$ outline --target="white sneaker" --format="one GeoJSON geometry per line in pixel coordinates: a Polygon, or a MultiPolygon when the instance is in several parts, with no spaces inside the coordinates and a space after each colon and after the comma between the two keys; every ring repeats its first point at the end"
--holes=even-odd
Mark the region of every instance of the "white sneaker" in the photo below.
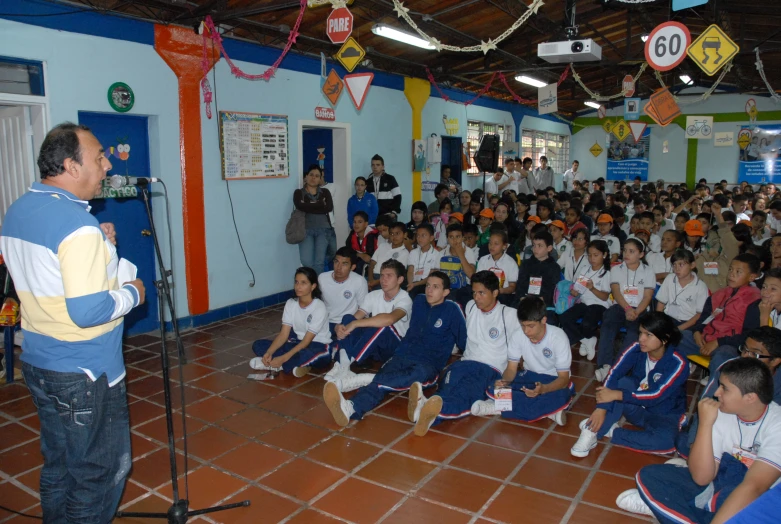
{"type": "Polygon", "coordinates": [[[410,422],[417,422],[422,407],[426,400],[425,396],[423,394],[422,384],[419,382],[415,382],[410,386],[408,396],[409,395],[407,412],[410,422]]]}
{"type": "Polygon", "coordinates": [[[337,387],[334,383],[329,382],[324,385],[323,397],[325,402],[336,422],[339,426],[344,427],[349,423],[350,417],[354,412],[353,402],[344,399],[337,387]]]}
{"type": "Polygon", "coordinates": [[[304,366],[298,367],[298,366],[293,368],[293,375],[298,378],[300,378],[304,377],[310,373],[311,367],[309,366],[304,366]]]}
{"type": "Polygon", "coordinates": [[[491,399],[486,400],[479,400],[474,402],[471,407],[471,411],[472,415],[477,416],[488,416],[501,414],[501,412],[496,408],[495,401],[491,399]]]}
{"type": "Polygon", "coordinates": [[[331,370],[325,374],[324,379],[327,382],[334,382],[342,372],[341,364],[337,361],[335,361],[331,370]]]}
{"type": "Polygon", "coordinates": [[[619,423],[617,422],[615,423],[613,423],[613,424],[605,435],[605,437],[610,438],[612,438],[614,430],[620,427],[619,423]]]}
{"type": "Polygon", "coordinates": [[[586,351],[585,355],[590,362],[595,358],[596,353],[597,339],[596,337],[592,337],[586,340],[586,351]]]}
{"type": "Polygon", "coordinates": [[[336,378],[333,382],[339,390],[341,392],[347,392],[355,390],[370,384],[373,380],[376,374],[366,373],[356,374],[348,369],[336,378]]]}
{"type": "Polygon", "coordinates": [[[616,499],[616,503],[619,508],[632,513],[640,514],[649,516],[653,516],[653,513],[640,496],[638,489],[630,489],[621,493],[616,499]]]}
{"type": "Polygon", "coordinates": [[[451,355],[458,355],[459,353],[459,349],[457,344],[454,344],[453,348],[451,352],[451,355]]]}
{"type": "Polygon", "coordinates": [[[250,360],[250,367],[256,370],[270,371],[277,372],[281,371],[282,368],[274,368],[266,366],[263,362],[261,357],[255,357],[250,360]]]}
{"type": "Polygon", "coordinates": [[[584,419],[579,425],[581,430],[581,434],[577,441],[573,446],[570,451],[573,456],[581,458],[587,457],[590,451],[597,446],[597,434],[584,426],[589,419],[584,419]]]}
{"type": "Polygon", "coordinates": [[[710,380],[710,379],[709,375],[706,375],[699,381],[700,385],[704,387],[707,386],[710,380]]]}
{"type": "Polygon", "coordinates": [[[668,464],[673,465],[677,467],[688,467],[688,464],[686,460],[682,458],[678,457],[677,458],[673,458],[666,461],[665,464],[668,464]]]}
{"type": "Polygon", "coordinates": [[[580,340],[579,355],[582,356],[586,356],[587,354],[587,346],[586,341],[588,340],[584,338],[580,340]]]}
{"type": "Polygon", "coordinates": [[[557,425],[562,426],[566,424],[567,419],[566,414],[566,410],[562,410],[560,411],[547,417],[548,418],[554,421],[557,425]]]}
{"type": "Polygon", "coordinates": [[[425,402],[420,411],[414,430],[415,435],[420,436],[424,436],[428,431],[442,410],[443,400],[439,395],[434,395],[425,402]]]}
{"type": "Polygon", "coordinates": [[[690,362],[689,365],[690,375],[695,373],[694,372],[696,371],[697,367],[693,362],[690,362]]]}
{"type": "Polygon", "coordinates": [[[599,382],[604,382],[610,370],[611,369],[609,365],[605,365],[595,371],[595,377],[598,381],[599,382]]]}

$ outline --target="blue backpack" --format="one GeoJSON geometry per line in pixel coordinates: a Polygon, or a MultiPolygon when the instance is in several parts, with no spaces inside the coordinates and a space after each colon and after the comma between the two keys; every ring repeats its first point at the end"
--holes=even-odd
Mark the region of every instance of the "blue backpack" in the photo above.
{"type": "Polygon", "coordinates": [[[554,291],[554,306],[557,314],[562,314],[578,302],[579,298],[571,295],[570,291],[573,284],[570,280],[562,280],[558,282],[554,291]]]}

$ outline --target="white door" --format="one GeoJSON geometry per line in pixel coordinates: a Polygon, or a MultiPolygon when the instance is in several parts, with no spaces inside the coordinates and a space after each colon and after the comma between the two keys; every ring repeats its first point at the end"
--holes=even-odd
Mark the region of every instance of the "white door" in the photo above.
{"type": "Polygon", "coordinates": [[[7,210],[14,201],[27,191],[35,179],[35,172],[33,137],[33,133],[29,106],[0,106],[0,226],[7,210]]]}

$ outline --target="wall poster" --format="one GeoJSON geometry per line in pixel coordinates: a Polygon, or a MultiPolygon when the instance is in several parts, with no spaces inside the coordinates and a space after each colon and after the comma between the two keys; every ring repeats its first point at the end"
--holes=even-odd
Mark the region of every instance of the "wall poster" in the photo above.
{"type": "Polygon", "coordinates": [[[774,183],[781,181],[781,164],[778,157],[781,146],[781,125],[753,125],[751,126],[742,126],[739,132],[737,141],[739,148],[738,182],[746,181],[751,184],[774,183]]]}
{"type": "Polygon", "coordinates": [[[642,181],[648,181],[650,149],[650,138],[651,128],[647,126],[638,142],[631,134],[623,140],[619,141],[614,135],[609,135],[610,142],[607,157],[607,180],[632,180],[639,176],[642,181]]]}
{"type": "Polygon", "coordinates": [[[277,115],[221,111],[219,115],[222,168],[223,179],[228,180],[289,177],[288,139],[288,119],[286,115],[277,115]]]}

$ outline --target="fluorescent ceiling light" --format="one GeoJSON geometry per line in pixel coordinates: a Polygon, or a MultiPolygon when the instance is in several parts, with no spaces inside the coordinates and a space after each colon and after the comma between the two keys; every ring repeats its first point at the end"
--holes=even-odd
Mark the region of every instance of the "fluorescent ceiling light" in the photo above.
{"type": "Polygon", "coordinates": [[[684,84],[688,85],[692,83],[692,80],[690,76],[683,74],[685,75],[680,75],[679,78],[684,84]]]}
{"type": "Polygon", "coordinates": [[[535,78],[524,75],[519,75],[515,77],[516,81],[530,85],[534,87],[540,88],[548,85],[544,82],[535,78]]]}
{"type": "Polygon", "coordinates": [[[647,34],[642,34],[641,37],[642,42],[647,42],[648,38],[649,40],[649,35],[647,34]]]}
{"type": "Polygon", "coordinates": [[[384,24],[375,24],[372,28],[372,32],[377,35],[421,48],[431,50],[435,49],[435,47],[427,41],[419,37],[399,30],[384,24]]]}
{"type": "Polygon", "coordinates": [[[584,103],[587,106],[595,109],[599,109],[600,108],[600,104],[596,102],[592,101],[588,101],[584,103]]]}

